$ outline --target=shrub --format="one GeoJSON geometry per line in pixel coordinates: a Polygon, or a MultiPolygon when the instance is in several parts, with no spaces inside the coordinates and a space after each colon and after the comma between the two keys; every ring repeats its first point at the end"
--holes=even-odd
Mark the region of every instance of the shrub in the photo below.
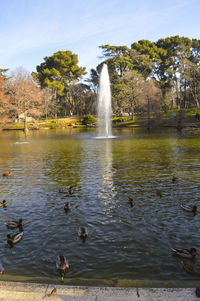
{"type": "Polygon", "coordinates": [[[124,122],[130,119],[127,117],[115,117],[113,118],[112,119],[112,123],[124,122]]]}
{"type": "Polygon", "coordinates": [[[82,122],[83,125],[91,124],[95,124],[97,122],[97,118],[92,115],[87,115],[83,117],[82,122]]]}

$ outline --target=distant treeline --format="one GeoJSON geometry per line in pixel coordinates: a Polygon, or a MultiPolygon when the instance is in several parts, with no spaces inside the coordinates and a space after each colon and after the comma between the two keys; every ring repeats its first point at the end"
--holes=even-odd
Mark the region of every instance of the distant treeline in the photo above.
{"type": "Polygon", "coordinates": [[[45,57],[43,62],[35,68],[37,71],[30,74],[20,68],[7,77],[8,69],[0,69],[0,111],[1,121],[9,118],[16,119],[20,116],[29,116],[37,118],[42,117],[56,117],[68,115],[79,115],[94,114],[96,111],[96,103],[98,88],[99,77],[103,63],[107,63],[111,82],[113,112],[117,114],[128,113],[133,117],[135,113],[148,114],[162,110],[177,109],[179,110],[193,108],[199,109],[200,93],[200,40],[176,36],[172,36],[153,42],[147,40],[143,40],[132,43],[131,48],[124,46],[120,46],[104,45],[100,46],[103,52],[102,61],[96,68],[91,70],[87,79],[83,80],[83,76],[86,74],[85,67],[78,67],[78,56],[70,51],[59,51],[48,57],[45,57]]]}

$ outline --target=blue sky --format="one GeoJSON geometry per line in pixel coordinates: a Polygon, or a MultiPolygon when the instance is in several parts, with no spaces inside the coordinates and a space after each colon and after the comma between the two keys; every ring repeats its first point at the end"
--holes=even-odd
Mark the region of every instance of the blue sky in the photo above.
{"type": "Polygon", "coordinates": [[[106,44],[115,45],[126,45],[130,47],[131,43],[144,39],[156,41],[160,38],[176,35],[200,39],[200,20],[199,16],[200,6],[200,0],[168,0],[166,1],[156,0],[59,0],[0,0],[0,68],[9,68],[11,72],[18,67],[23,67],[30,72],[35,71],[36,65],[42,64],[44,56],[50,56],[55,52],[59,50],[70,50],[78,55],[80,66],[84,66],[89,74],[91,68],[95,68],[101,60],[99,57],[103,54],[98,46],[106,44]]]}

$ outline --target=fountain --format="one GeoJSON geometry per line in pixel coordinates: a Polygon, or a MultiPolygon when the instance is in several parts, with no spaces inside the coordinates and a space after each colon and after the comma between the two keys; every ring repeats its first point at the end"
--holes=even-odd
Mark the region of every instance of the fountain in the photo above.
{"type": "Polygon", "coordinates": [[[97,108],[98,120],[98,138],[112,138],[111,115],[112,115],[111,100],[110,80],[109,79],[108,68],[106,64],[103,64],[103,65],[100,76],[99,83],[99,91],[97,108]]]}

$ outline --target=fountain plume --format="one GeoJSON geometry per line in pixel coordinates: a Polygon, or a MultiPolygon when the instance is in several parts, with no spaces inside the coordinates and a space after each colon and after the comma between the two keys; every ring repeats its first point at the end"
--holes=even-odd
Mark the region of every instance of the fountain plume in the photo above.
{"type": "Polygon", "coordinates": [[[98,120],[98,136],[103,138],[107,138],[112,137],[111,117],[112,113],[111,102],[111,96],[110,81],[108,72],[108,68],[106,64],[103,64],[103,65],[100,76],[99,83],[99,91],[97,108],[98,120]]]}

